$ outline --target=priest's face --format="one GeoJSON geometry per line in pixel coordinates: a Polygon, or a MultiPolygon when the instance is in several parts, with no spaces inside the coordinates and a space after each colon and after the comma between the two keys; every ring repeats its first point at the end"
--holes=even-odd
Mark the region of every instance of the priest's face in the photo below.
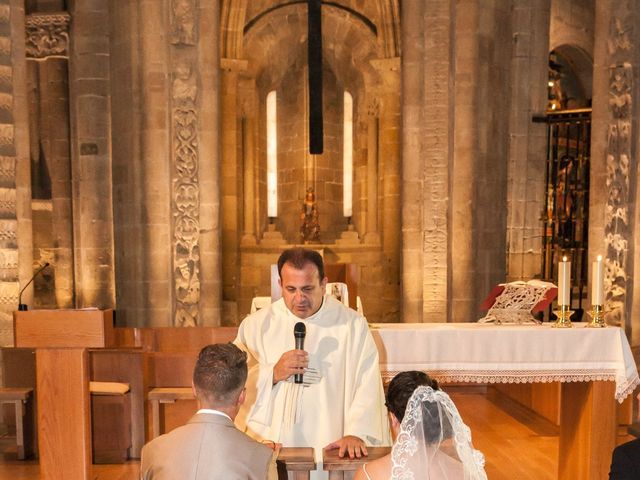
{"type": "Polygon", "coordinates": [[[284,301],[287,307],[293,314],[302,319],[307,318],[317,312],[322,304],[327,278],[320,279],[318,269],[314,263],[308,261],[302,269],[297,269],[289,263],[285,263],[281,270],[281,276],[280,283],[282,290],[284,301]]]}

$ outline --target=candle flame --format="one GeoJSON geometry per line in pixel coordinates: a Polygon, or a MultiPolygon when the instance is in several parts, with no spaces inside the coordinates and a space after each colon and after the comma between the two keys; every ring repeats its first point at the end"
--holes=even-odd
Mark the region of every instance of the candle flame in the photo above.
{"type": "Polygon", "coordinates": [[[602,255],[598,255],[597,257],[597,261],[602,261],[602,255]]]}
{"type": "Polygon", "coordinates": [[[563,256],[563,262],[566,262],[567,261],[567,257],[565,256],[563,256]]]}

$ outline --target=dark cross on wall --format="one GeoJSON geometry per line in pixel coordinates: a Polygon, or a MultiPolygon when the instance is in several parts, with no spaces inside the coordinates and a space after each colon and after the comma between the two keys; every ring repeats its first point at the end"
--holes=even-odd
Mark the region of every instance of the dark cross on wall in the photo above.
{"type": "Polygon", "coordinates": [[[322,42],[321,19],[321,0],[308,0],[308,80],[309,102],[309,150],[311,154],[323,154],[323,115],[322,106],[323,102],[322,95],[322,42]]]}

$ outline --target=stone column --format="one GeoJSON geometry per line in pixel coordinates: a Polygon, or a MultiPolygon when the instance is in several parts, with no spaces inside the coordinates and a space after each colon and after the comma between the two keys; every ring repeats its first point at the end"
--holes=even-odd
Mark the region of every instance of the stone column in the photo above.
{"type": "Polygon", "coordinates": [[[422,0],[409,0],[402,3],[402,43],[403,47],[402,64],[402,308],[402,322],[422,322],[422,280],[423,264],[422,243],[423,227],[422,223],[423,193],[423,153],[422,148],[423,110],[425,79],[424,24],[426,5],[422,0]]]}
{"type": "Polygon", "coordinates": [[[222,317],[222,298],[220,204],[220,140],[219,136],[220,126],[220,47],[220,23],[219,18],[220,4],[219,0],[199,2],[199,24],[200,34],[198,42],[198,67],[202,89],[201,95],[199,132],[201,153],[199,178],[200,192],[200,251],[201,265],[200,326],[220,326],[222,317]]]}
{"type": "Polygon", "coordinates": [[[238,157],[239,143],[242,139],[242,134],[239,130],[240,123],[238,112],[238,74],[245,70],[247,66],[247,60],[237,60],[223,58],[221,62],[222,75],[221,80],[221,119],[222,148],[221,163],[221,180],[220,189],[222,206],[221,210],[222,224],[222,249],[225,253],[222,262],[222,275],[223,297],[225,308],[223,315],[225,324],[236,324],[237,316],[237,309],[239,269],[239,243],[241,227],[240,219],[241,195],[239,187],[238,175],[241,171],[238,157]]]}
{"type": "Polygon", "coordinates": [[[364,239],[366,243],[375,244],[380,244],[380,236],[378,232],[378,160],[379,124],[378,120],[379,112],[379,104],[376,98],[370,102],[367,118],[367,172],[366,187],[367,199],[366,234],[364,239]]]}
{"type": "Polygon", "coordinates": [[[242,119],[243,159],[243,164],[244,168],[243,181],[244,188],[243,195],[244,199],[243,206],[243,230],[242,245],[256,245],[255,224],[255,156],[256,150],[255,137],[256,121],[254,117],[250,116],[246,116],[242,119]]]}
{"type": "Polygon", "coordinates": [[[589,231],[589,252],[591,262],[598,253],[602,253],[605,261],[606,322],[622,326],[630,334],[633,346],[640,343],[640,322],[637,315],[640,311],[640,293],[633,289],[634,270],[640,267],[640,260],[635,256],[636,232],[640,223],[640,216],[636,207],[638,183],[636,154],[639,138],[638,115],[634,106],[640,94],[640,85],[637,72],[640,54],[637,48],[640,36],[637,26],[640,18],[638,1],[618,2],[607,0],[598,0],[596,4],[591,157],[589,231]]]}
{"type": "Polygon", "coordinates": [[[372,60],[371,63],[378,73],[382,83],[377,90],[371,91],[380,101],[378,156],[381,160],[380,171],[385,173],[382,183],[381,239],[383,258],[382,264],[372,268],[379,271],[372,272],[372,279],[382,275],[385,284],[381,301],[380,310],[386,312],[383,322],[401,322],[398,305],[401,264],[401,212],[400,192],[401,188],[400,129],[401,120],[400,89],[400,57],[372,60]]]}
{"type": "Polygon", "coordinates": [[[450,255],[451,227],[450,209],[452,154],[452,147],[454,124],[452,74],[453,48],[451,39],[453,22],[452,1],[431,0],[424,3],[426,11],[422,28],[425,32],[424,62],[424,95],[423,99],[424,121],[422,129],[424,182],[423,189],[422,219],[423,229],[420,247],[423,255],[422,278],[422,314],[424,322],[446,322],[450,320],[450,278],[452,271],[450,255]]]}
{"type": "Polygon", "coordinates": [[[44,101],[42,120],[47,123],[48,139],[47,152],[50,166],[52,205],[52,228],[54,244],[53,259],[53,266],[55,274],[55,289],[56,307],[61,308],[72,308],[74,303],[73,252],[73,233],[71,191],[71,172],[69,142],[68,68],[66,59],[50,59],[41,64],[41,91],[46,91],[48,98],[44,101]],[[47,85],[42,84],[46,81],[47,85]]]}
{"type": "MultiPolygon", "coordinates": [[[[1,0],[0,5],[0,75],[0,184],[0,197],[2,205],[0,209],[0,252],[2,256],[1,268],[4,273],[0,282],[0,346],[11,346],[13,342],[13,328],[12,313],[17,307],[20,284],[26,284],[33,273],[33,259],[31,209],[31,189],[27,111],[26,78],[25,29],[24,1],[16,0],[1,0]]],[[[31,302],[33,290],[27,290],[23,296],[23,302],[31,302]]]]}
{"type": "Polygon", "coordinates": [[[76,286],[76,302],[78,307],[115,308],[115,282],[112,197],[110,95],[109,56],[109,17],[108,4],[102,0],[78,0],[72,4],[71,14],[74,19],[71,29],[70,66],[69,74],[71,131],[72,143],[72,179],[74,228],[74,255],[76,286]]]}
{"type": "Polygon", "coordinates": [[[529,280],[539,273],[542,264],[540,236],[542,232],[540,213],[544,209],[546,149],[546,123],[532,123],[532,115],[546,112],[549,51],[550,0],[546,0],[533,4],[526,0],[516,0],[512,8],[513,36],[513,48],[511,62],[511,84],[516,87],[511,89],[509,125],[510,136],[508,170],[507,205],[508,212],[507,225],[508,256],[507,261],[507,280],[529,280]]]}
{"type": "Polygon", "coordinates": [[[462,0],[455,3],[455,95],[453,164],[451,170],[451,203],[450,256],[452,260],[451,281],[451,320],[459,322],[475,321],[480,315],[479,305],[496,283],[504,281],[506,274],[506,212],[498,207],[506,202],[507,194],[508,120],[509,104],[507,96],[496,95],[496,91],[509,91],[509,64],[503,61],[511,52],[510,18],[511,12],[507,2],[476,0],[462,0]]]}

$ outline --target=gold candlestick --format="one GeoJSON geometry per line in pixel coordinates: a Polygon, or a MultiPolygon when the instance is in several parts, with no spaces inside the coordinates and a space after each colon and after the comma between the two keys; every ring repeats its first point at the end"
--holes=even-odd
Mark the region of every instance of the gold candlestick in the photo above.
{"type": "Polygon", "coordinates": [[[592,320],[588,323],[587,327],[594,328],[602,328],[606,327],[604,316],[604,309],[603,305],[592,305],[592,310],[590,314],[592,320]]]}
{"type": "Polygon", "coordinates": [[[554,328],[571,328],[572,324],[570,318],[573,315],[574,311],[570,310],[570,306],[566,305],[560,305],[560,310],[553,311],[557,317],[556,322],[551,326],[554,328]]]}

